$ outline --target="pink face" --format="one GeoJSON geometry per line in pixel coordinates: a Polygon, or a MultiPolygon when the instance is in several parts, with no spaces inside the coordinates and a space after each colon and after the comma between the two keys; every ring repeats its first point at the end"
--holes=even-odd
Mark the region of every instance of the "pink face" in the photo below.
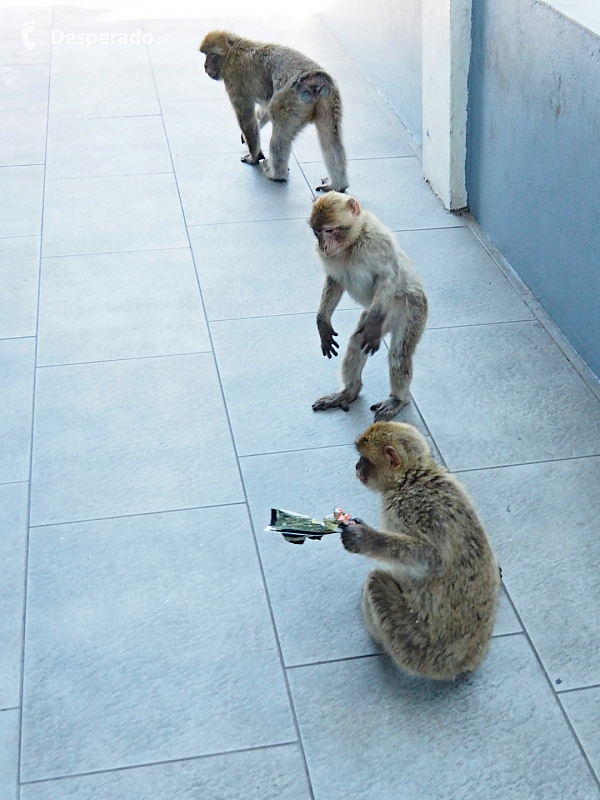
{"type": "Polygon", "coordinates": [[[336,255],[344,246],[345,239],[348,229],[347,227],[325,227],[319,230],[314,229],[315,236],[317,237],[319,249],[324,254],[331,257],[336,255]]]}
{"type": "Polygon", "coordinates": [[[360,456],[355,468],[356,476],[363,484],[367,485],[373,466],[370,461],[363,456],[360,456]]]}
{"type": "Polygon", "coordinates": [[[224,60],[224,57],[215,53],[206,53],[204,69],[208,76],[214,80],[222,80],[222,72],[224,60]]]}

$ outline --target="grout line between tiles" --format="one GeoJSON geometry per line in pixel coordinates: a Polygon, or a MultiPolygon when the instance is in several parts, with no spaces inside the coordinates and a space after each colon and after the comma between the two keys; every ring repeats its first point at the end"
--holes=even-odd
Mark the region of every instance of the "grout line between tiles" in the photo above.
{"type": "Polygon", "coordinates": [[[19,710],[20,707],[18,706],[8,706],[10,707],[6,707],[0,708],[0,713],[4,712],[5,711],[10,711],[19,710]]]}
{"type": "Polygon", "coordinates": [[[73,180],[84,180],[100,178],[124,178],[145,176],[154,175],[169,175],[173,174],[173,171],[161,171],[157,172],[146,172],[124,173],[113,174],[93,175],[81,175],[71,176],[51,177],[47,178],[48,182],[66,181],[73,180]]]}
{"type": "MultiPolygon", "coordinates": [[[[278,654],[281,672],[287,694],[289,707],[302,757],[307,786],[311,800],[315,800],[303,743],[300,734],[299,725],[284,662],[283,655],[267,585],[266,578],[253,522],[250,512],[247,494],[242,472],[230,416],[213,341],[211,327],[207,320],[206,309],[202,288],[194,254],[192,249],[192,255],[199,293],[203,307],[213,354],[214,364],[222,399],[224,412],[229,430],[240,482],[243,492],[258,565],[260,571],[263,589],[271,621],[272,631],[278,654]]],[[[178,178],[175,171],[175,180],[186,228],[186,233],[191,249],[191,242],[181,196],[178,178]]],[[[170,145],[163,117],[163,125],[170,153],[170,145]]]]}
{"type": "Polygon", "coordinates": [[[64,362],[53,364],[41,364],[36,367],[38,369],[48,369],[59,367],[93,364],[110,363],[129,361],[148,360],[150,359],[179,357],[193,355],[205,355],[211,353],[211,350],[201,350],[199,351],[194,351],[178,353],[160,354],[156,354],[145,356],[137,356],[114,358],[100,359],[88,361],[64,362]]]}
{"type": "MultiPolygon", "coordinates": [[[[116,255],[133,253],[156,252],[156,251],[165,252],[173,250],[177,251],[182,250],[190,250],[189,246],[185,247],[154,248],[150,248],[134,250],[105,251],[101,252],[85,253],[57,254],[59,255],[42,255],[42,259],[70,258],[95,256],[100,255],[116,255]]],[[[24,237],[28,239],[32,237],[24,237]]]]}
{"type": "Polygon", "coordinates": [[[560,696],[563,695],[578,692],[584,692],[588,690],[600,689],[600,683],[590,684],[590,685],[575,687],[568,689],[561,690],[556,688],[556,694],[560,696]]]}
{"type": "Polygon", "coordinates": [[[578,456],[564,457],[558,458],[540,459],[535,461],[519,462],[507,464],[499,464],[469,468],[457,469],[451,470],[452,474],[459,474],[477,472],[498,469],[509,469],[514,467],[527,466],[538,464],[557,463],[590,459],[594,459],[600,457],[600,453],[595,454],[589,454],[578,456]]]}
{"type": "Polygon", "coordinates": [[[245,505],[245,501],[237,501],[229,503],[211,504],[203,506],[182,507],[173,509],[163,509],[155,511],[140,512],[128,514],[118,514],[105,517],[85,518],[74,520],[67,520],[35,524],[29,526],[31,530],[66,525],[73,525],[99,521],[104,521],[165,514],[175,514],[188,511],[200,510],[204,510],[212,508],[227,508],[233,506],[245,505]]]}
{"type": "MultiPolygon", "coordinates": [[[[21,164],[0,164],[0,169],[11,168],[15,168],[33,166],[44,166],[44,162],[29,162],[21,164]]],[[[2,237],[5,238],[10,238],[8,237],[2,237]]],[[[18,237],[13,237],[16,238],[18,237]]]]}
{"type": "Polygon", "coordinates": [[[38,264],[38,276],[34,355],[32,382],[32,395],[30,437],[28,489],[26,523],[25,559],[23,577],[23,596],[21,638],[20,680],[19,693],[20,706],[17,757],[17,800],[21,797],[20,782],[22,763],[23,725],[24,708],[25,656],[25,640],[27,616],[28,575],[29,561],[33,459],[34,437],[35,407],[37,382],[37,365],[42,269],[42,251],[46,189],[46,167],[48,148],[49,120],[49,105],[51,78],[51,65],[48,65],[48,76],[45,145],[43,176],[42,199],[40,218],[40,248],[38,264]]]}
{"type": "Polygon", "coordinates": [[[297,741],[293,740],[291,741],[278,742],[271,744],[259,745],[252,747],[220,751],[212,753],[207,753],[176,759],[169,759],[147,762],[104,769],[43,778],[20,782],[20,786],[28,786],[90,776],[115,773],[144,768],[171,764],[188,763],[192,761],[208,759],[215,757],[224,756],[240,753],[244,753],[268,750],[273,748],[288,747],[292,745],[298,745],[297,741]]]}
{"type": "Polygon", "coordinates": [[[35,339],[37,335],[33,334],[32,335],[20,336],[12,336],[0,337],[0,341],[16,341],[24,339],[35,339]]]}
{"type": "Polygon", "coordinates": [[[359,655],[327,659],[299,664],[294,664],[286,666],[286,670],[291,670],[305,668],[309,668],[328,664],[339,663],[361,660],[372,658],[377,658],[387,655],[381,651],[377,653],[361,654],[359,655]]]}

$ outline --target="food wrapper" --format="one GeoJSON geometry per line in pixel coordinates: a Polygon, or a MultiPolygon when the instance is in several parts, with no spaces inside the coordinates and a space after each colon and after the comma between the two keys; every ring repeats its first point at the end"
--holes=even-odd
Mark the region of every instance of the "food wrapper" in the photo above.
{"type": "Polygon", "coordinates": [[[288,542],[296,544],[303,544],[306,538],[320,540],[323,535],[334,533],[351,521],[350,515],[337,508],[321,522],[317,519],[285,510],[272,508],[270,525],[264,530],[280,532],[288,542]]]}

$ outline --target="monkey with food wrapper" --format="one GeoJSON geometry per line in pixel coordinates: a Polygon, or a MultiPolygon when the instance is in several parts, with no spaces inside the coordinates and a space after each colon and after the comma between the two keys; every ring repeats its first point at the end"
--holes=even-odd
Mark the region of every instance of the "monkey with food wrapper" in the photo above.
{"type": "Polygon", "coordinates": [[[264,530],[280,532],[288,542],[296,544],[303,544],[306,538],[320,540],[323,535],[337,532],[352,521],[350,515],[336,507],[331,515],[326,516],[322,522],[309,516],[272,508],[270,524],[264,530]]]}

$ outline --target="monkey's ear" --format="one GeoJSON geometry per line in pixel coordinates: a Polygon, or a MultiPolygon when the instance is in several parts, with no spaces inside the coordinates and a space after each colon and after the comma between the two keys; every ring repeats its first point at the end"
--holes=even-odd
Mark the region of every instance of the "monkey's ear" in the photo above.
{"type": "Polygon", "coordinates": [[[234,34],[226,34],[225,39],[225,40],[227,44],[230,48],[234,46],[239,39],[239,37],[234,34]]]}
{"type": "Polygon", "coordinates": [[[351,212],[354,216],[358,216],[361,212],[361,208],[357,200],[353,197],[349,197],[346,202],[346,206],[351,212]]]}
{"type": "Polygon", "coordinates": [[[396,470],[402,466],[402,461],[400,457],[394,447],[388,445],[383,448],[383,452],[388,462],[389,466],[392,470],[396,470]]]}

